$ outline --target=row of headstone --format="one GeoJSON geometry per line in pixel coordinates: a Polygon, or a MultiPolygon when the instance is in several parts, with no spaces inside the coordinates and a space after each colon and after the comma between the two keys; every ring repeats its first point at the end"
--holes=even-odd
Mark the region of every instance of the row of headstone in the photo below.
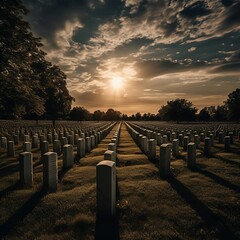
{"type": "MultiPolygon", "coordinates": [[[[160,154],[159,165],[160,177],[165,178],[170,175],[170,164],[171,152],[174,157],[179,157],[179,139],[173,139],[172,143],[164,143],[160,145],[160,154]]],[[[136,131],[129,123],[125,123],[130,134],[135,140],[145,154],[148,156],[149,160],[156,160],[156,139],[150,139],[148,140],[146,136],[143,136],[136,131]],[[144,149],[147,148],[147,150],[144,149]]],[[[198,135],[195,135],[194,140],[196,142],[189,142],[189,137],[185,136],[183,139],[183,147],[184,151],[187,151],[187,160],[186,158],[187,167],[191,169],[196,166],[196,149],[199,145],[200,140],[198,135]]],[[[204,141],[205,142],[204,147],[204,155],[211,155],[212,139],[207,136],[204,141]]],[[[230,137],[226,135],[225,140],[225,150],[229,152],[230,144],[230,137]]]]}
{"type": "Polygon", "coordinates": [[[117,147],[119,143],[120,133],[122,123],[119,123],[111,141],[108,145],[108,150],[104,154],[104,161],[101,161],[96,167],[96,179],[97,191],[96,195],[97,201],[97,217],[103,221],[107,221],[115,217],[116,213],[116,171],[117,147]]]}
{"type": "MultiPolygon", "coordinates": [[[[191,142],[195,135],[199,135],[201,140],[199,141],[204,142],[205,137],[209,137],[213,139],[217,139],[218,137],[219,143],[223,143],[225,135],[226,136],[230,136],[231,140],[231,144],[234,144],[234,136],[239,142],[240,138],[240,135],[239,124],[237,129],[233,129],[229,130],[223,129],[217,128],[219,129],[211,129],[211,130],[200,128],[195,127],[194,129],[183,129],[185,130],[177,129],[176,127],[164,129],[160,129],[155,127],[151,127],[147,125],[142,126],[135,123],[131,123],[134,128],[139,132],[149,138],[151,136],[157,133],[160,133],[163,137],[165,134],[165,138],[167,136],[168,141],[171,142],[174,138],[178,138],[180,139],[179,135],[183,136],[181,137],[188,136],[191,142]]],[[[166,143],[164,141],[164,139],[162,143],[166,143]]],[[[158,145],[160,145],[159,142],[158,145]]]]}
{"type": "Polygon", "coordinates": [[[56,131],[56,129],[43,129],[43,131],[33,131],[27,132],[24,130],[22,130],[17,133],[13,131],[10,135],[10,133],[6,133],[7,137],[1,134],[0,139],[1,143],[0,144],[1,147],[6,148],[6,142],[9,141],[14,141],[14,145],[18,145],[20,141],[19,139],[21,139],[22,143],[28,142],[32,141],[32,147],[34,148],[38,148],[38,143],[40,138],[40,142],[45,140],[49,142],[49,144],[53,144],[53,141],[61,139],[62,137],[66,137],[68,142],[68,144],[72,144],[72,145],[76,144],[76,140],[83,134],[87,136],[93,135],[94,134],[99,131],[100,131],[110,125],[109,123],[105,123],[100,125],[99,124],[89,130],[78,129],[72,130],[66,130],[66,128],[63,132],[62,130],[56,131]]]}
{"type": "Polygon", "coordinates": [[[109,160],[115,162],[117,165],[117,149],[119,142],[120,133],[121,125],[123,123],[119,123],[111,141],[108,145],[108,150],[104,152],[104,160],[109,160]]]}
{"type": "MultiPolygon", "coordinates": [[[[49,145],[48,141],[41,141],[41,150],[43,165],[43,187],[50,192],[54,192],[57,190],[58,176],[58,166],[57,162],[58,156],[57,152],[49,152],[49,145]]],[[[28,151],[19,154],[20,174],[20,180],[23,186],[33,186],[33,154],[28,151]]],[[[73,145],[69,144],[65,144],[63,147],[63,169],[68,169],[73,167],[74,163],[74,150],[73,145]]],[[[77,156],[84,156],[86,151],[85,144],[85,138],[78,138],[77,143],[77,156]]],[[[102,130],[102,134],[98,135],[100,136],[99,141],[100,141],[102,136],[106,136],[116,123],[112,123],[102,130]]],[[[54,150],[58,150],[60,146],[60,141],[55,139],[54,143],[58,143],[53,148],[54,150]]],[[[96,146],[95,141],[95,136],[93,145],[91,141],[91,146],[94,147],[96,146]]],[[[11,146],[14,148],[14,143],[12,142],[11,146]]],[[[98,144],[98,137],[96,140],[98,144]]],[[[29,139],[24,139],[27,140],[29,139]]]]}
{"type": "MultiPolygon", "coordinates": [[[[147,130],[133,123],[129,123],[133,129],[137,130],[136,129],[141,131],[144,135],[145,136],[140,135],[143,139],[142,138],[142,143],[139,144],[139,138],[138,134],[133,133],[133,138],[140,148],[146,155],[147,153],[147,143],[146,145],[147,140],[143,138],[148,136],[153,137],[157,141],[157,145],[160,145],[164,143],[168,143],[169,142],[173,144],[173,149],[174,155],[178,155],[176,154],[175,153],[175,149],[179,147],[177,146],[183,147],[183,151],[187,151],[187,147],[190,142],[194,142],[196,146],[196,148],[199,148],[200,142],[204,142],[204,152],[206,155],[210,155],[211,151],[211,147],[215,146],[214,145],[214,135],[211,133],[209,133],[206,138],[203,132],[200,135],[196,134],[193,137],[189,132],[185,137],[182,133],[177,135],[176,134],[175,132],[170,132],[169,136],[165,135],[161,136],[161,133],[158,133],[147,130]],[[177,139],[180,141],[176,142],[176,140],[177,139]]],[[[219,135],[221,139],[221,143],[224,143],[224,150],[226,151],[230,151],[230,145],[233,144],[233,133],[232,135],[230,131],[230,136],[224,136],[223,138],[223,133],[219,135]]]]}

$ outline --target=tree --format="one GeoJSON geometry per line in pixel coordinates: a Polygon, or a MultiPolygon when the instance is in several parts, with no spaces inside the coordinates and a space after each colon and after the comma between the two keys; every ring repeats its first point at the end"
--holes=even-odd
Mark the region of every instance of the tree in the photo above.
{"type": "Polygon", "coordinates": [[[210,121],[211,117],[209,112],[205,106],[203,109],[202,108],[198,115],[198,119],[201,121],[210,121]]]}
{"type": "Polygon", "coordinates": [[[229,120],[238,121],[240,121],[240,90],[238,87],[237,89],[228,95],[228,98],[226,102],[225,102],[228,109],[228,116],[229,120]]]}
{"type": "Polygon", "coordinates": [[[166,120],[168,121],[170,120],[179,122],[180,121],[191,121],[195,120],[195,115],[197,111],[197,110],[193,105],[192,103],[185,99],[174,99],[176,100],[169,101],[168,100],[167,105],[161,107],[161,108],[159,111],[159,116],[160,116],[162,120],[166,120]]]}
{"type": "Polygon", "coordinates": [[[110,110],[109,108],[103,117],[103,120],[114,121],[121,120],[121,112],[117,111],[114,111],[116,110],[110,108],[110,110]]]}
{"type": "Polygon", "coordinates": [[[140,121],[142,117],[140,113],[140,112],[137,112],[135,115],[135,120],[139,121],[139,119],[140,121]]]}
{"type": "Polygon", "coordinates": [[[226,105],[221,105],[223,106],[217,106],[214,116],[214,119],[217,121],[225,121],[227,120],[228,112],[226,105]]]}
{"type": "Polygon", "coordinates": [[[99,110],[95,110],[97,111],[94,111],[92,118],[94,121],[100,121],[103,117],[105,113],[99,110]]]}
{"type": "Polygon", "coordinates": [[[50,117],[54,119],[68,113],[71,108],[71,104],[73,100],[66,87],[66,76],[60,69],[45,60],[45,54],[40,48],[42,45],[39,38],[34,37],[32,33],[29,24],[22,18],[27,14],[27,10],[23,5],[21,0],[2,0],[0,7],[0,95],[0,118],[5,118],[18,119],[24,117],[33,118],[37,118],[41,116],[50,117]]]}
{"type": "Polygon", "coordinates": [[[71,110],[69,115],[71,120],[77,121],[90,120],[90,116],[91,116],[89,111],[83,107],[75,107],[71,110]]]}

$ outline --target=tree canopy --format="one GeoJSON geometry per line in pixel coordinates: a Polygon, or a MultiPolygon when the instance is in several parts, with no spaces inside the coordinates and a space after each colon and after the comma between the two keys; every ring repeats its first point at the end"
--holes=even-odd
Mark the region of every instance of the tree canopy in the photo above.
{"type": "Polygon", "coordinates": [[[228,95],[228,98],[226,102],[226,105],[228,109],[228,116],[229,120],[240,121],[240,90],[238,87],[237,89],[228,95]]]}
{"type": "Polygon", "coordinates": [[[197,110],[193,105],[192,103],[185,99],[177,99],[166,102],[168,104],[163,106],[159,109],[159,114],[162,120],[165,120],[170,121],[168,120],[177,121],[191,121],[195,120],[195,115],[197,111],[197,110]]]}
{"type": "Polygon", "coordinates": [[[2,0],[0,7],[0,86],[0,118],[8,119],[31,118],[37,118],[42,117],[55,119],[68,114],[71,108],[71,104],[73,100],[68,91],[66,85],[66,76],[57,66],[53,65],[45,59],[46,53],[39,48],[42,46],[40,39],[33,36],[29,24],[23,19],[28,11],[23,5],[21,0],[2,0]]]}

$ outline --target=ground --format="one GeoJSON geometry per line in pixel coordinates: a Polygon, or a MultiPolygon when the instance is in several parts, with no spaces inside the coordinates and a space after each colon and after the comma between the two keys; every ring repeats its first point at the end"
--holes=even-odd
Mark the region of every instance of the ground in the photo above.
{"type": "MultiPolygon", "coordinates": [[[[103,159],[103,155],[117,127],[116,125],[106,138],[94,149],[66,172],[62,171],[62,160],[60,155],[58,160],[59,174],[58,192],[47,194],[41,189],[42,183],[42,167],[38,149],[34,150],[34,188],[22,189],[18,182],[18,158],[7,158],[5,152],[1,148],[0,165],[0,219],[2,239],[102,239],[122,239],[126,240],[187,239],[240,239],[239,223],[240,219],[240,183],[239,179],[240,173],[240,141],[235,144],[230,152],[225,153],[222,144],[216,144],[212,155],[208,157],[203,156],[202,143],[197,152],[197,168],[193,170],[188,169],[185,162],[186,152],[181,151],[180,158],[171,158],[171,167],[172,177],[163,181],[159,176],[158,164],[150,162],[133,141],[124,124],[121,129],[118,149],[117,184],[117,220],[107,226],[96,221],[96,165],[103,159]],[[109,230],[109,234],[103,233],[109,230]]],[[[17,153],[21,152],[20,144],[17,148],[17,153]]],[[[159,147],[157,147],[157,155],[159,155],[159,147]]]]}

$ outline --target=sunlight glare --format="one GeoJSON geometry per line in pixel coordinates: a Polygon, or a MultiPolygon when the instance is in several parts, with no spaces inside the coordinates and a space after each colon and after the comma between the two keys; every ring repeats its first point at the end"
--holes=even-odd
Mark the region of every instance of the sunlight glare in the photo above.
{"type": "Polygon", "coordinates": [[[119,77],[116,77],[112,79],[111,82],[112,88],[115,90],[120,90],[123,86],[123,78],[119,77]]]}

